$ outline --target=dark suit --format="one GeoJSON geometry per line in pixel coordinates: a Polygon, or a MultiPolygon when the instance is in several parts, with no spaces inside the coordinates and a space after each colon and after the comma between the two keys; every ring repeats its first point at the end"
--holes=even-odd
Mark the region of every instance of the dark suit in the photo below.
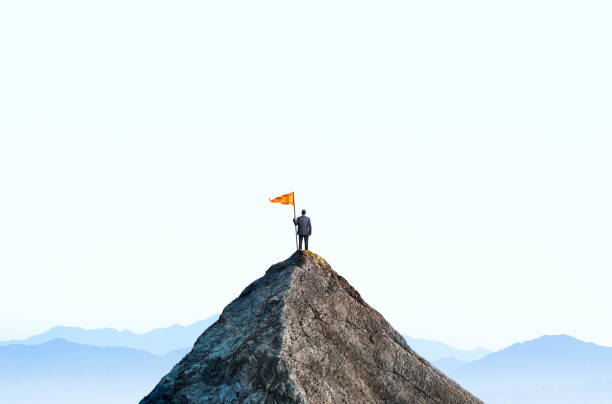
{"type": "Polygon", "coordinates": [[[302,250],[302,241],[305,240],[305,249],[308,250],[308,239],[311,234],[312,230],[311,222],[308,216],[303,215],[293,220],[294,224],[298,226],[297,234],[299,235],[299,249],[302,250]]]}

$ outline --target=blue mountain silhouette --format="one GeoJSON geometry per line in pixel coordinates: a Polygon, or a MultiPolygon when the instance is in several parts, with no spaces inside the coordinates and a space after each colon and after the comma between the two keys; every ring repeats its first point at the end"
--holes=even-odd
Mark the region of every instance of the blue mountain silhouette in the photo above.
{"type": "Polygon", "coordinates": [[[139,350],[121,347],[100,347],[77,344],[61,339],[55,339],[39,345],[12,345],[0,347],[0,402],[5,403],[122,403],[139,402],[142,392],[152,388],[166,372],[187,353],[188,349],[177,350],[162,356],[139,350]]]}
{"type": "Polygon", "coordinates": [[[576,402],[612,403],[612,348],[581,341],[568,335],[547,335],[536,339],[516,344],[450,371],[449,375],[459,383],[489,403],[522,402],[569,402],[570,397],[583,397],[587,401],[576,402]],[[607,401],[598,401],[594,397],[607,396],[607,401]]]}
{"type": "Polygon", "coordinates": [[[403,335],[407,343],[418,353],[429,361],[434,362],[446,358],[453,358],[462,361],[472,361],[483,357],[492,352],[484,348],[479,348],[471,350],[466,350],[458,349],[438,341],[413,338],[406,335],[403,335]]]}
{"type": "MultiPolygon", "coordinates": [[[[144,334],[108,329],[88,330],[76,327],[55,327],[42,334],[31,337],[18,344],[7,341],[0,345],[0,402],[13,403],[123,403],[137,402],[145,391],[149,391],[190,349],[196,339],[218,316],[216,315],[185,327],[178,325],[154,330],[144,334]]],[[[487,354],[486,349],[460,350],[439,342],[405,337],[410,346],[436,366],[489,404],[519,403],[524,404],[548,403],[563,404],[577,403],[608,404],[612,402],[612,348],[581,341],[566,335],[546,336],[513,345],[500,351],[487,354]]]]}
{"type": "Polygon", "coordinates": [[[77,343],[95,346],[118,346],[138,349],[161,355],[177,349],[191,347],[197,338],[218,318],[218,313],[210,317],[187,326],[175,325],[165,328],[158,328],[143,334],[138,334],[127,330],[119,331],[111,328],[93,329],[85,329],[77,327],[56,326],[45,332],[22,340],[15,340],[0,342],[0,345],[10,345],[14,344],[35,345],[58,338],[77,343]]]}
{"type": "MultiPolygon", "coordinates": [[[[13,344],[36,345],[58,338],[81,344],[104,347],[109,346],[118,346],[144,350],[155,354],[162,355],[173,350],[191,347],[197,338],[213,323],[217,320],[220,315],[216,314],[187,326],[175,325],[165,328],[158,328],[143,334],[138,334],[128,330],[119,331],[111,328],[87,329],[76,327],[56,326],[40,334],[21,340],[0,341],[0,346],[13,344]]],[[[461,350],[437,341],[413,338],[403,335],[410,346],[422,356],[432,362],[449,357],[464,361],[471,361],[481,358],[492,351],[482,348],[471,350],[461,350]]]]}

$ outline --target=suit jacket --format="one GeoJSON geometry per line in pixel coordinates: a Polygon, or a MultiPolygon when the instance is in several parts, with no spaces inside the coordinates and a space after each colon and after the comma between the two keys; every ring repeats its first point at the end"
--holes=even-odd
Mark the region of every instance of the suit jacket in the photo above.
{"type": "Polygon", "coordinates": [[[310,236],[312,231],[311,221],[310,221],[309,217],[303,215],[294,220],[293,218],[294,224],[298,225],[298,234],[301,235],[305,235],[310,236]]]}

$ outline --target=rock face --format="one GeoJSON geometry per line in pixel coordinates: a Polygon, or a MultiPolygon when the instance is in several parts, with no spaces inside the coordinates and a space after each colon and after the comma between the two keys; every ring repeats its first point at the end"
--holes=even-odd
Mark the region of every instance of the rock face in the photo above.
{"type": "Polygon", "coordinates": [[[368,305],[348,282],[334,271],[325,260],[313,253],[300,251],[269,269],[264,276],[251,284],[225,308],[219,319],[198,338],[193,348],[159,383],[140,404],[227,403],[424,403],[482,403],[462,388],[413,351],[398,332],[393,329],[380,314],[368,305]]]}

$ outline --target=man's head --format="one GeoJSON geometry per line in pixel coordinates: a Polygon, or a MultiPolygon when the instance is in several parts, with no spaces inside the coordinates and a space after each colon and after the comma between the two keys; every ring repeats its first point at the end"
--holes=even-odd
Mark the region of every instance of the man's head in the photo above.
{"type": "Polygon", "coordinates": [[[304,209],[301,211],[302,215],[305,215],[306,214],[306,210],[304,209]]]}

